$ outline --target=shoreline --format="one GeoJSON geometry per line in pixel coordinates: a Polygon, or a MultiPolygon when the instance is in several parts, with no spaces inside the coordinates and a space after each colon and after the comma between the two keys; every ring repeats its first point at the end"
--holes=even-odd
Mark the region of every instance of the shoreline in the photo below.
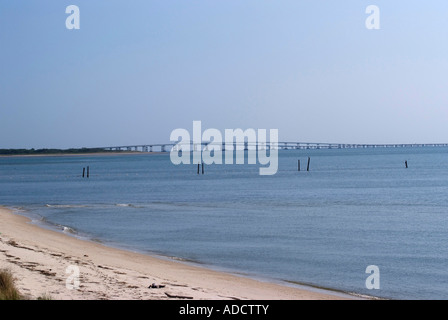
{"type": "Polygon", "coordinates": [[[130,151],[125,151],[121,152],[105,152],[83,153],[65,153],[43,154],[22,154],[4,155],[0,155],[0,158],[11,158],[15,157],[19,158],[21,157],[25,158],[36,157],[75,157],[98,156],[106,156],[129,155],[152,155],[169,154],[169,152],[162,152],[160,151],[152,152],[130,151]]]}
{"type": "Polygon", "coordinates": [[[15,213],[10,209],[0,206],[0,256],[1,268],[9,269],[16,279],[16,284],[20,292],[32,300],[45,295],[55,300],[173,300],[182,299],[205,300],[328,300],[364,299],[346,293],[324,289],[317,289],[303,285],[292,286],[260,280],[195,265],[191,263],[179,261],[112,247],[97,242],[81,239],[31,223],[31,218],[15,213]],[[69,266],[78,267],[80,284],[78,289],[70,290],[65,286],[70,273],[66,273],[69,266]],[[154,283],[157,288],[149,288],[154,283]]]}

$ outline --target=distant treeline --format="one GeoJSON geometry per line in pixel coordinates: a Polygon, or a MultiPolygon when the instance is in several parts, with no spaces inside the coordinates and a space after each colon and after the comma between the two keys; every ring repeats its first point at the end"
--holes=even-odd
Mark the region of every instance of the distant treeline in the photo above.
{"type": "Polygon", "coordinates": [[[0,155],[34,155],[57,154],[74,154],[93,153],[116,152],[121,152],[119,151],[114,151],[107,150],[100,148],[81,148],[59,149],[36,149],[0,149],[0,155]]]}

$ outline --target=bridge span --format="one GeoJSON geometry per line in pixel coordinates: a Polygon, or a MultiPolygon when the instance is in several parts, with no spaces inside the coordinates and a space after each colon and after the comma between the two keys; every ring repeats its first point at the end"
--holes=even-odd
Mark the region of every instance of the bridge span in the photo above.
{"type": "MultiPolygon", "coordinates": [[[[256,150],[274,149],[281,150],[314,149],[344,149],[367,148],[413,148],[436,147],[448,147],[448,143],[404,144],[356,144],[334,143],[322,143],[300,142],[280,142],[276,143],[271,146],[270,143],[251,143],[246,142],[242,143],[233,143],[233,149],[256,150]]],[[[159,143],[157,144],[131,145],[125,146],[120,146],[102,147],[101,149],[108,151],[123,151],[146,152],[169,152],[172,150],[180,149],[178,143],[159,143]]],[[[191,143],[182,145],[182,149],[193,151],[207,150],[210,146],[214,146],[215,150],[219,148],[220,150],[225,151],[229,146],[224,143],[215,144],[211,142],[196,143],[198,144],[191,143]]]]}

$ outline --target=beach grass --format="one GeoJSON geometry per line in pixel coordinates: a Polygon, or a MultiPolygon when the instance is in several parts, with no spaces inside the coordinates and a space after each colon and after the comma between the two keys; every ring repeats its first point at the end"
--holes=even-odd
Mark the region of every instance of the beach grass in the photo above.
{"type": "Polygon", "coordinates": [[[14,283],[14,279],[12,274],[9,270],[5,269],[1,269],[3,270],[0,270],[0,300],[21,300],[22,298],[14,283]]]}

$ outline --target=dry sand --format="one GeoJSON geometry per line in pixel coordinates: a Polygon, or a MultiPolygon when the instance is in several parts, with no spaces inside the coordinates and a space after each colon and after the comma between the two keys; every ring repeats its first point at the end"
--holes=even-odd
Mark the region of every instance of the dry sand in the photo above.
{"type": "MultiPolygon", "coordinates": [[[[54,300],[85,300],[112,299],[129,300],[165,299],[208,299],[219,300],[232,299],[255,300],[313,300],[346,299],[347,297],[335,292],[322,290],[304,289],[255,280],[249,278],[194,266],[180,262],[162,259],[148,255],[108,247],[96,242],[83,240],[56,231],[45,229],[34,224],[27,218],[0,207],[0,268],[7,268],[13,273],[19,291],[30,299],[36,299],[45,295],[54,300]],[[67,289],[67,279],[74,276],[73,272],[66,273],[69,266],[76,266],[79,270],[79,288],[67,289]],[[149,288],[152,283],[162,287],[149,288]]],[[[74,285],[74,281],[69,281],[69,287],[74,285]]]]}

